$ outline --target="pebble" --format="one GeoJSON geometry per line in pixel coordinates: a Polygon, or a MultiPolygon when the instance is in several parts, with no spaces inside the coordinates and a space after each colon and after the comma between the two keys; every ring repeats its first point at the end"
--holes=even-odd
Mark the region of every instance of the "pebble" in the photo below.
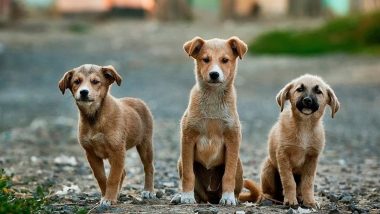
{"type": "Polygon", "coordinates": [[[156,197],[159,199],[163,197],[164,196],[164,192],[160,190],[156,192],[156,197]]]}
{"type": "Polygon", "coordinates": [[[273,204],[273,202],[269,200],[265,200],[263,201],[258,205],[263,206],[272,206],[273,204]]]}
{"type": "Polygon", "coordinates": [[[352,202],[353,198],[354,197],[347,195],[349,196],[343,196],[340,200],[341,202],[345,203],[349,204],[348,203],[352,202]]]}
{"type": "Polygon", "coordinates": [[[245,211],[236,211],[235,214],[245,214],[245,211]]]}
{"type": "Polygon", "coordinates": [[[203,214],[216,214],[220,211],[215,207],[205,207],[207,208],[201,207],[196,208],[194,209],[194,213],[203,214]]]}

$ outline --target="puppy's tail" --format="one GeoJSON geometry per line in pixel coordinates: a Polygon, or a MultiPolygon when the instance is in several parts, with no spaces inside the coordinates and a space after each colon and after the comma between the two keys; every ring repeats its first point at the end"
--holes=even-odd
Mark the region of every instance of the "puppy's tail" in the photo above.
{"type": "Polygon", "coordinates": [[[243,192],[239,194],[239,200],[242,202],[256,202],[260,200],[261,200],[261,194],[262,196],[261,190],[258,184],[257,184],[252,180],[245,179],[244,182],[243,186],[249,190],[249,192],[243,192]]]}

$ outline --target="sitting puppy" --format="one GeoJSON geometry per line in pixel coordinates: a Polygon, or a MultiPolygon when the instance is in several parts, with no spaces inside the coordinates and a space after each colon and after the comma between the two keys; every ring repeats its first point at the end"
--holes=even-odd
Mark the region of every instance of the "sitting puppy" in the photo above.
{"type": "Polygon", "coordinates": [[[237,37],[232,37],[227,40],[217,39],[206,40],[196,37],[184,44],[184,49],[188,55],[194,58],[196,83],[191,91],[189,105],[181,120],[181,155],[178,162],[179,175],[182,183],[182,193],[177,195],[172,199],[173,203],[191,204],[197,202],[204,202],[219,203],[225,205],[236,205],[236,197],[242,189],[242,167],[239,155],[239,151],[241,139],[241,131],[239,118],[236,105],[236,94],[234,86],[234,80],[237,70],[237,58],[241,59],[247,50],[246,44],[237,37]]]}
{"type": "Polygon", "coordinates": [[[124,167],[125,152],[135,145],[144,166],[145,176],[145,185],[142,194],[142,198],[150,198],[155,197],[153,184],[154,168],[153,164],[152,125],[152,115],[146,104],[141,100],[133,98],[126,98],[116,99],[109,92],[110,85],[115,81],[120,86],[122,79],[112,66],[102,66],[86,64],[66,72],[63,77],[59,82],[59,88],[64,95],[66,89],[70,89],[79,110],[79,134],[78,138],[81,145],[85,151],[87,159],[100,188],[102,193],[101,206],[108,206],[117,201],[118,194],[122,186],[123,180],[126,174],[124,167]],[[103,159],[108,159],[111,167],[108,178],[106,177],[103,163],[103,159]]]}
{"type": "Polygon", "coordinates": [[[319,77],[306,74],[292,81],[283,88],[277,95],[277,100],[282,112],[277,123],[273,127],[269,134],[269,155],[263,164],[261,174],[261,191],[252,181],[244,180],[244,186],[250,190],[250,193],[241,193],[239,200],[254,202],[261,199],[273,199],[282,201],[287,205],[297,205],[302,202],[306,206],[315,208],[317,204],[314,198],[314,179],[316,172],[318,158],[324,147],[325,141],[325,136],[322,118],[323,117],[326,105],[330,105],[333,118],[340,106],[339,102],[332,89],[319,77]],[[290,101],[291,106],[283,111],[286,100],[290,101]]]}

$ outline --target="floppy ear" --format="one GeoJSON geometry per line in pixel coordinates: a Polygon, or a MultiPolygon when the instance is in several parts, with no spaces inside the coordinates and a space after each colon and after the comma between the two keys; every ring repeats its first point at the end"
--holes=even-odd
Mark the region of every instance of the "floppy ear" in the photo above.
{"type": "Polygon", "coordinates": [[[340,106],[340,104],[337,97],[336,96],[333,90],[329,87],[327,89],[328,99],[329,99],[327,103],[328,103],[329,106],[330,104],[331,110],[331,117],[334,118],[335,113],[339,110],[340,106]]]}
{"type": "Polygon", "coordinates": [[[63,94],[64,94],[66,89],[70,87],[70,83],[74,70],[71,70],[66,72],[58,83],[58,86],[60,90],[62,93],[63,94]]]}
{"type": "Polygon", "coordinates": [[[194,58],[200,51],[205,42],[202,38],[198,37],[195,37],[191,40],[186,42],[183,46],[184,49],[188,55],[193,57],[194,58]]]}
{"type": "Polygon", "coordinates": [[[289,92],[292,87],[293,87],[293,83],[288,83],[284,88],[280,90],[276,97],[277,102],[280,107],[281,111],[282,112],[284,108],[286,100],[290,99],[289,98],[289,92]]]}
{"type": "Polygon", "coordinates": [[[116,70],[112,65],[107,65],[109,66],[103,66],[101,70],[102,70],[104,76],[111,81],[111,85],[115,80],[117,84],[118,85],[120,86],[122,81],[122,77],[118,74],[116,70]]]}
{"type": "Polygon", "coordinates": [[[238,59],[242,59],[246,52],[247,52],[248,48],[246,44],[241,40],[238,37],[234,36],[228,39],[228,43],[231,47],[233,51],[234,54],[240,58],[238,59]]]}

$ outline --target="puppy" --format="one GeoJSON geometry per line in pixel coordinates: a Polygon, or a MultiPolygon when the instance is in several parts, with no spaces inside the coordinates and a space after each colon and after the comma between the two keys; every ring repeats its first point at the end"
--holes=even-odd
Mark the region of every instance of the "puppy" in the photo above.
{"type": "Polygon", "coordinates": [[[85,152],[88,161],[95,177],[101,190],[102,196],[100,203],[103,206],[108,206],[117,201],[118,194],[122,186],[123,181],[126,174],[124,167],[125,154],[127,150],[135,146],[139,154],[144,167],[145,175],[145,185],[142,194],[142,198],[151,198],[155,197],[153,183],[154,170],[153,161],[153,147],[152,142],[153,120],[152,115],[146,104],[141,100],[133,98],[124,98],[118,99],[113,97],[109,92],[111,84],[115,82],[120,86],[122,78],[112,66],[102,66],[86,64],[66,72],[59,82],[59,88],[63,95],[66,89],[70,89],[79,110],[79,134],[78,139],[85,152]],[[103,159],[108,159],[111,169],[108,178],[106,177],[103,163],[103,159]]]}
{"type": "Polygon", "coordinates": [[[261,190],[250,180],[244,182],[245,187],[251,190],[251,193],[242,193],[239,200],[246,201],[256,201],[262,199],[273,199],[283,201],[284,204],[293,206],[302,203],[306,206],[315,208],[317,204],[314,198],[314,180],[319,156],[323,149],[325,144],[325,133],[322,118],[327,104],[331,107],[332,118],[339,109],[340,104],[333,90],[319,77],[306,74],[292,81],[283,88],[278,94],[276,98],[282,112],[277,123],[274,125],[269,134],[269,155],[263,164],[261,172],[261,190]],[[290,108],[283,109],[287,99],[290,101],[290,108]]]}
{"type": "Polygon", "coordinates": [[[242,189],[242,167],[239,155],[239,150],[241,139],[241,131],[239,118],[236,106],[236,94],[234,86],[234,80],[237,70],[237,58],[242,59],[247,50],[247,45],[237,37],[232,37],[227,40],[217,39],[206,40],[196,37],[190,41],[186,42],[183,47],[188,55],[194,58],[196,83],[191,91],[189,105],[181,120],[181,154],[178,163],[178,170],[182,185],[182,193],[173,198],[171,202],[186,204],[205,202],[218,203],[225,205],[236,205],[236,197],[242,189]]]}

